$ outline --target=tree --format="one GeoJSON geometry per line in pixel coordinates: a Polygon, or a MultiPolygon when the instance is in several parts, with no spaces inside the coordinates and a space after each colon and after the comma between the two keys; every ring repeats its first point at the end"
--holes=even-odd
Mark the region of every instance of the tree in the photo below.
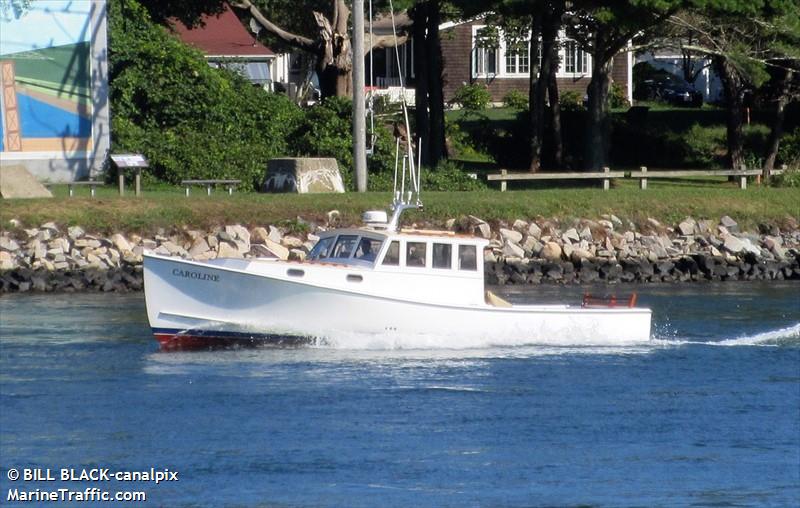
{"type": "Polygon", "coordinates": [[[669,17],[677,9],[682,0],[574,0],[565,24],[568,35],[575,39],[582,49],[592,55],[592,74],[587,90],[588,101],[587,110],[588,117],[584,164],[587,169],[597,170],[606,165],[608,161],[611,127],[608,98],[611,81],[612,59],[632,40],[646,35],[647,31],[669,17]]]}
{"type": "Polygon", "coordinates": [[[710,0],[694,0],[692,8],[671,16],[670,21],[676,29],[676,37],[695,40],[697,44],[689,49],[709,57],[722,83],[727,112],[726,128],[727,134],[727,163],[730,168],[744,167],[743,121],[746,94],[772,81],[771,94],[776,106],[776,111],[764,166],[766,173],[774,164],[782,132],[784,109],[790,97],[797,92],[797,64],[800,57],[800,3],[796,0],[732,0],[725,2],[710,0]]]}
{"type": "MultiPolygon", "coordinates": [[[[306,52],[314,58],[314,64],[323,97],[334,96],[350,96],[352,83],[352,56],[350,36],[350,3],[343,0],[304,0],[300,2],[293,0],[230,0],[231,4],[245,21],[252,19],[264,28],[267,36],[280,45],[306,52]]],[[[154,20],[166,23],[172,18],[177,18],[189,27],[198,24],[202,14],[217,14],[224,9],[225,0],[142,0],[154,20]]],[[[371,37],[372,45],[369,49],[393,46],[394,37],[371,37]]],[[[399,44],[405,43],[406,36],[402,35],[397,39],[399,44]]]]}

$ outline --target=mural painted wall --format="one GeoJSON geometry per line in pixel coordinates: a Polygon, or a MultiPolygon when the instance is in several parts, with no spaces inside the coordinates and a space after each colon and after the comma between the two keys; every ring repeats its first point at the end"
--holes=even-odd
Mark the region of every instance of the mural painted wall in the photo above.
{"type": "Polygon", "coordinates": [[[74,179],[84,176],[100,166],[105,158],[108,145],[107,98],[107,82],[101,77],[106,66],[105,15],[105,1],[91,0],[36,0],[16,3],[16,8],[6,0],[6,8],[0,12],[0,136],[0,155],[5,163],[12,161],[31,161],[29,170],[43,179],[54,181],[74,179]]]}

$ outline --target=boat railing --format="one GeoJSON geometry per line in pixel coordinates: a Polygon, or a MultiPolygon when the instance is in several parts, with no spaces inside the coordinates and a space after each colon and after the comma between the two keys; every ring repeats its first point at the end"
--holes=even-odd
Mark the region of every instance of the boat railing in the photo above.
{"type": "Polygon", "coordinates": [[[624,307],[631,308],[635,307],[637,300],[637,294],[634,292],[626,298],[624,297],[618,297],[615,295],[593,296],[587,292],[584,294],[581,307],[586,308],[609,308],[624,307]]]}

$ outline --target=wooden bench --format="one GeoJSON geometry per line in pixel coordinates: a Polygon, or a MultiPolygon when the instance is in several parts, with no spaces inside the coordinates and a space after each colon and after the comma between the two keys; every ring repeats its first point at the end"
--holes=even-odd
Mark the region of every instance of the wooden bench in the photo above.
{"type": "Polygon", "coordinates": [[[207,195],[210,196],[213,187],[217,185],[225,185],[229,195],[232,195],[233,189],[242,182],[239,180],[220,180],[214,179],[212,180],[182,180],[181,185],[185,187],[185,196],[188,197],[190,193],[190,187],[193,185],[198,185],[205,186],[207,191],[207,195]]]}
{"type": "Polygon", "coordinates": [[[96,193],[96,187],[103,184],[103,182],[90,180],[88,181],[75,181],[67,183],[68,187],[68,191],[69,197],[74,197],[74,186],[90,186],[90,193],[91,197],[95,197],[96,193]]]}
{"type": "Polygon", "coordinates": [[[747,188],[747,176],[761,176],[763,171],[759,169],[745,170],[669,170],[648,171],[647,167],[642,166],[639,171],[631,171],[630,178],[639,178],[640,189],[647,189],[647,183],[649,178],[675,178],[705,176],[732,176],[739,178],[739,187],[743,190],[747,188]]]}
{"type": "Polygon", "coordinates": [[[534,180],[567,180],[586,179],[603,180],[603,190],[609,190],[610,186],[610,179],[625,177],[625,171],[611,171],[609,167],[604,167],[602,172],[572,172],[550,173],[514,172],[513,173],[506,170],[501,170],[500,174],[491,174],[487,175],[487,181],[501,181],[500,191],[503,192],[507,190],[507,181],[534,180]]]}

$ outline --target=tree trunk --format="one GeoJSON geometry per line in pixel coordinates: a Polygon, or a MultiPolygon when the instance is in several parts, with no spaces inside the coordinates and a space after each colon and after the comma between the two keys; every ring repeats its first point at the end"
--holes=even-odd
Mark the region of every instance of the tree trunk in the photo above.
{"type": "Polygon", "coordinates": [[[334,0],[333,19],[329,20],[322,14],[318,12],[313,13],[319,32],[318,38],[319,44],[317,55],[317,72],[323,97],[333,96],[347,97],[352,95],[352,51],[350,38],[348,32],[348,22],[350,15],[350,11],[343,0],[334,0]]]}
{"type": "Polygon", "coordinates": [[[529,172],[537,172],[541,167],[541,160],[542,144],[544,131],[545,85],[541,79],[538,55],[540,48],[540,35],[542,31],[542,14],[536,9],[531,18],[531,30],[529,46],[529,113],[530,133],[529,137],[530,157],[529,172]]]}
{"type": "Polygon", "coordinates": [[[556,75],[559,64],[557,35],[560,28],[562,12],[556,4],[546,10],[542,27],[542,60],[540,78],[542,82],[542,88],[547,88],[549,103],[547,123],[550,128],[549,145],[547,152],[549,152],[553,167],[561,167],[563,163],[563,149],[558,85],[556,75]]]}
{"type": "MultiPolygon", "coordinates": [[[[548,84],[548,95],[550,106],[550,123],[552,138],[552,160],[554,167],[563,168],[564,164],[563,151],[563,141],[560,104],[559,99],[559,93],[556,75],[556,72],[551,72],[548,84]]],[[[558,67],[557,47],[553,46],[553,52],[556,59],[554,64],[554,68],[558,67]]]]}
{"type": "Polygon", "coordinates": [[[428,98],[429,69],[426,34],[428,11],[428,2],[419,1],[411,12],[413,22],[415,85],[415,125],[417,137],[423,139],[422,154],[422,163],[429,166],[431,162],[427,145],[430,138],[430,118],[428,109],[429,105],[428,98]]]}
{"type": "MultiPolygon", "coordinates": [[[[610,85],[610,75],[613,58],[604,59],[601,54],[594,54],[592,60],[592,76],[588,88],[588,109],[587,113],[588,123],[584,167],[590,170],[599,170],[608,163],[609,146],[611,125],[608,102],[608,93],[610,85]]],[[[596,40],[595,47],[600,48],[605,47],[602,43],[596,40]]]]}
{"type": "Polygon", "coordinates": [[[783,74],[782,78],[778,86],[778,96],[776,102],[776,111],[771,130],[768,145],[768,151],[762,169],[763,178],[766,180],[774,167],[782,134],[785,114],[785,108],[788,102],[790,84],[793,77],[793,70],[786,70],[783,74]]]}
{"type": "Polygon", "coordinates": [[[428,86],[430,113],[430,135],[428,145],[428,149],[430,164],[435,166],[442,160],[446,158],[445,129],[443,85],[443,66],[439,28],[441,19],[440,6],[440,0],[430,0],[429,5],[426,40],[426,46],[428,54],[430,69],[428,75],[428,86]]]}
{"type": "Polygon", "coordinates": [[[723,91],[727,106],[726,134],[727,144],[727,156],[726,161],[728,168],[740,170],[744,165],[743,148],[743,116],[744,112],[743,101],[743,85],[741,77],[724,56],[714,56],[714,63],[723,88],[723,91]]]}

